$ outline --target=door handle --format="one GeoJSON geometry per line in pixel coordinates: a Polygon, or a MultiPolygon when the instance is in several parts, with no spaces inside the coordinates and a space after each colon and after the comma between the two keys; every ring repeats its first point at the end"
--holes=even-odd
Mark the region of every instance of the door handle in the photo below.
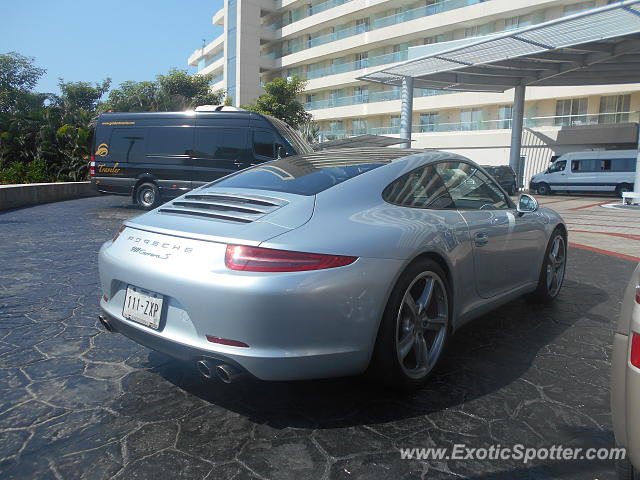
{"type": "Polygon", "coordinates": [[[485,231],[481,231],[483,232],[478,232],[474,234],[474,244],[479,247],[486,245],[489,241],[489,236],[487,232],[485,231]]]}

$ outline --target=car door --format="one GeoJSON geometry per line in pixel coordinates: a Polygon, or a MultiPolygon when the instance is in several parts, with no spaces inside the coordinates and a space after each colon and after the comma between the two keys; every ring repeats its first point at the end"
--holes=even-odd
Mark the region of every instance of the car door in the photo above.
{"type": "Polygon", "coordinates": [[[183,120],[184,125],[173,125],[151,126],[147,129],[148,135],[146,153],[141,171],[145,171],[153,176],[158,184],[161,194],[166,198],[175,197],[189,190],[191,186],[189,156],[193,146],[193,136],[194,132],[192,120],[183,120]]]}
{"type": "Polygon", "coordinates": [[[254,160],[256,163],[260,163],[273,160],[277,158],[276,143],[276,139],[273,132],[268,130],[257,129],[253,131],[252,147],[253,147],[254,160]]]}
{"type": "Polygon", "coordinates": [[[206,183],[251,166],[251,157],[248,147],[248,129],[241,127],[224,127],[198,126],[196,130],[194,146],[191,157],[192,175],[192,187],[196,188],[206,183]]]}
{"type": "Polygon", "coordinates": [[[549,168],[543,177],[541,181],[546,183],[550,185],[552,190],[562,190],[566,189],[567,179],[567,174],[566,170],[567,164],[567,160],[556,160],[549,168]]]}
{"type": "Polygon", "coordinates": [[[542,246],[544,242],[544,219],[538,213],[519,215],[512,201],[503,193],[494,180],[487,176],[474,165],[463,161],[456,160],[437,163],[435,167],[445,184],[455,207],[466,221],[469,233],[469,240],[472,244],[476,290],[481,297],[490,298],[529,283],[537,277],[542,246]]]}

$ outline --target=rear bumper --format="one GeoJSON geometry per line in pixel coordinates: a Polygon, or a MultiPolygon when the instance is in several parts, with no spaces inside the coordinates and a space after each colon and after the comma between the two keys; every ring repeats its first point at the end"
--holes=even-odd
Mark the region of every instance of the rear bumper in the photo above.
{"type": "Polygon", "coordinates": [[[168,239],[156,257],[131,252],[126,232],[115,243],[107,242],[100,251],[99,266],[103,293],[108,300],[101,299],[101,307],[116,331],[143,345],[189,363],[204,357],[223,360],[263,380],[296,380],[344,376],[362,373],[368,366],[380,322],[390,290],[403,263],[397,260],[361,258],[349,266],[317,271],[272,274],[229,271],[224,264],[225,244],[167,237],[142,232],[151,239],[168,239]],[[158,331],[124,318],[122,312],[127,285],[133,285],[164,295],[165,310],[158,331]],[[207,335],[246,343],[249,347],[223,345],[207,341],[207,335]]]}

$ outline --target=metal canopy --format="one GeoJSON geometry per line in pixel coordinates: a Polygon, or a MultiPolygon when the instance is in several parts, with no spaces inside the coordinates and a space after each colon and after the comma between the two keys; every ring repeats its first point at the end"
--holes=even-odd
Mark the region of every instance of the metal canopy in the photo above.
{"type": "Polygon", "coordinates": [[[314,145],[314,150],[320,150],[340,148],[351,148],[374,147],[384,147],[398,144],[405,143],[405,140],[400,138],[367,134],[358,136],[341,139],[327,141],[314,145]]]}
{"type": "MultiPolygon", "coordinates": [[[[405,147],[410,147],[412,127],[413,88],[419,88],[454,91],[503,92],[513,88],[511,147],[509,165],[519,172],[520,154],[526,86],[570,86],[636,83],[640,78],[640,0],[621,0],[608,5],[521,29],[482,37],[410,48],[409,56],[419,55],[405,62],[358,77],[360,80],[402,87],[401,130],[400,137],[405,140],[405,147]]],[[[640,151],[636,163],[635,192],[629,194],[640,204],[640,151]]]]}
{"type": "Polygon", "coordinates": [[[625,0],[610,5],[509,32],[461,41],[456,41],[414,48],[430,50],[426,55],[358,77],[366,81],[401,86],[403,77],[413,77],[413,87],[442,90],[502,92],[517,86],[551,86],[636,83],[640,77],[640,0],[625,0]]]}

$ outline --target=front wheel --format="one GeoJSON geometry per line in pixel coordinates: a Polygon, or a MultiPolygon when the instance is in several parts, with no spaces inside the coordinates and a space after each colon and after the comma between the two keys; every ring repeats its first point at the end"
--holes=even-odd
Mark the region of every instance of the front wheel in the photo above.
{"type": "Polygon", "coordinates": [[[551,190],[549,185],[545,183],[540,183],[537,188],[537,190],[538,194],[543,195],[549,195],[551,194],[551,190]]]}
{"type": "Polygon", "coordinates": [[[539,278],[537,289],[529,296],[533,300],[542,303],[551,302],[559,293],[562,286],[566,269],[567,253],[567,247],[566,236],[558,227],[552,234],[545,252],[545,255],[539,278]]]}
{"type": "Polygon", "coordinates": [[[161,203],[161,199],[158,187],[153,183],[148,182],[140,185],[136,190],[134,197],[137,204],[143,208],[147,210],[151,210],[157,206],[161,203]]]}
{"type": "Polygon", "coordinates": [[[395,388],[408,389],[419,388],[425,384],[437,365],[444,351],[451,327],[450,290],[446,276],[438,264],[427,258],[414,263],[402,274],[391,295],[385,310],[380,326],[370,369],[375,379],[395,388]]]}

